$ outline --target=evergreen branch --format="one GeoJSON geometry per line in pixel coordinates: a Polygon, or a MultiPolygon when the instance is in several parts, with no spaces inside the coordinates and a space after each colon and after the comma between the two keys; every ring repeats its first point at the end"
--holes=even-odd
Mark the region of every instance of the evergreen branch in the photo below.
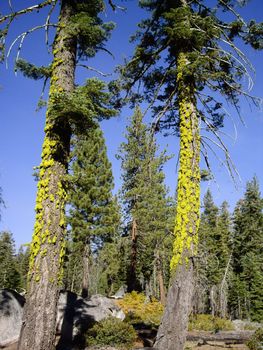
{"type": "MultiPolygon", "coordinates": [[[[6,60],[6,66],[8,69],[8,59],[13,48],[16,43],[20,40],[19,46],[17,51],[16,60],[17,62],[19,58],[19,57],[25,38],[30,34],[39,29],[42,29],[46,27],[46,24],[42,25],[40,25],[32,28],[20,34],[14,39],[9,48],[7,53],[6,60]]],[[[49,26],[57,27],[57,25],[53,24],[49,24],[49,26]]]]}
{"type": "Polygon", "coordinates": [[[58,0],[47,0],[39,4],[28,7],[19,11],[13,12],[0,18],[0,24],[5,22],[6,20],[15,18],[16,17],[24,14],[29,13],[33,11],[36,11],[48,5],[55,3],[57,3],[58,0]]]}
{"type": "Polygon", "coordinates": [[[156,130],[157,127],[159,122],[163,116],[167,111],[170,107],[170,105],[172,102],[173,98],[177,91],[174,89],[170,95],[166,100],[166,102],[165,106],[158,114],[154,119],[154,121],[152,123],[152,128],[151,134],[153,135],[156,130]]]}
{"type": "Polygon", "coordinates": [[[76,66],[85,68],[85,69],[93,71],[104,77],[110,76],[113,74],[109,73],[104,73],[99,70],[97,70],[97,69],[87,65],[81,64],[77,64],[76,66]]]}
{"type": "Polygon", "coordinates": [[[144,117],[146,115],[149,110],[153,105],[156,101],[158,97],[158,95],[161,89],[165,82],[165,80],[169,72],[169,70],[173,65],[175,62],[175,60],[173,60],[170,64],[165,71],[165,74],[163,76],[161,81],[158,86],[157,86],[152,100],[147,107],[144,113],[144,117]]]}

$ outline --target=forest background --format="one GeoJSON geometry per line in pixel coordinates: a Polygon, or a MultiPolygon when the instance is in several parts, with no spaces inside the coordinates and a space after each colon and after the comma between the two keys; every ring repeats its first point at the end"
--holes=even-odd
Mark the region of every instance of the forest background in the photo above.
{"type": "MultiPolygon", "coordinates": [[[[40,163],[41,146],[43,142],[44,110],[36,112],[37,104],[42,88],[42,83],[24,78],[21,73],[13,74],[15,56],[17,47],[14,47],[8,59],[8,71],[5,65],[1,65],[1,91],[0,95],[1,105],[0,154],[0,181],[6,208],[2,210],[2,220],[0,224],[0,231],[7,230],[11,231],[18,246],[31,240],[34,218],[34,210],[36,191],[36,183],[32,175],[34,167],[40,163]]],[[[212,155],[211,162],[215,180],[203,183],[203,194],[209,186],[213,194],[216,204],[220,204],[225,200],[229,203],[231,211],[244,192],[245,184],[256,174],[260,181],[263,177],[263,137],[263,111],[249,106],[245,101],[241,101],[241,113],[246,124],[245,128],[232,109],[226,105],[226,109],[233,114],[237,129],[237,141],[226,137],[225,141],[240,174],[242,181],[236,183],[237,189],[227,172],[219,163],[212,155]]],[[[133,45],[129,43],[129,37],[136,29],[136,24],[146,15],[137,5],[137,1],[131,0],[122,3],[128,10],[112,12],[106,10],[104,14],[106,21],[112,21],[116,23],[116,27],[106,47],[112,52],[115,58],[104,52],[98,54],[95,59],[90,60],[89,65],[105,73],[112,73],[104,80],[111,80],[114,76],[114,67],[119,64],[132,53],[133,45]]],[[[115,186],[114,192],[117,193],[121,186],[121,178],[120,161],[115,158],[119,145],[123,140],[128,117],[132,115],[133,111],[125,107],[118,116],[107,121],[101,123],[107,146],[109,159],[112,164],[115,186]]],[[[43,31],[35,31],[30,38],[25,40],[20,56],[39,65],[45,65],[48,60],[48,54],[47,49],[43,43],[44,35],[43,31]]],[[[176,184],[176,165],[179,148],[177,136],[164,137],[158,134],[157,140],[163,149],[167,144],[168,153],[175,155],[165,164],[164,171],[166,176],[165,180],[170,189],[170,194],[174,196],[176,184]]],[[[251,92],[254,95],[260,96],[263,90],[263,72],[260,54],[243,46],[244,51],[256,69],[255,86],[251,92]]],[[[258,21],[262,20],[263,3],[259,0],[254,0],[245,8],[240,10],[241,15],[246,19],[253,18],[258,21]]],[[[30,27],[37,25],[37,14],[32,14],[20,20],[18,25],[13,25],[11,38],[15,37],[30,27]]],[[[96,75],[94,72],[79,68],[77,72],[77,81],[81,83],[87,78],[96,75]]],[[[233,123],[230,118],[226,118],[224,124],[224,132],[229,133],[235,138],[233,123]]],[[[144,121],[151,122],[151,117],[148,113],[144,121]]],[[[14,6],[18,5],[18,1],[14,1],[14,6]]],[[[35,3],[29,0],[28,5],[35,3]]],[[[263,182],[259,181],[262,190],[263,182]]]]}

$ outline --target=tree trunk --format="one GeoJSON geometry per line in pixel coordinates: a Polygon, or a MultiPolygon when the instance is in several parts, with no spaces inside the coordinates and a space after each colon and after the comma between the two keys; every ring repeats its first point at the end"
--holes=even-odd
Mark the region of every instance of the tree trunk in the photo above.
{"type": "Polygon", "coordinates": [[[184,264],[178,266],[175,276],[171,280],[171,284],[169,288],[164,315],[160,326],[158,330],[156,341],[154,347],[160,350],[182,350],[186,339],[189,314],[193,291],[193,265],[191,261],[187,266],[184,264]]]}
{"type": "Polygon", "coordinates": [[[166,294],[164,282],[163,273],[162,264],[159,251],[157,251],[156,255],[157,267],[157,272],[159,288],[160,301],[164,306],[166,303],[166,294]]]}
{"type": "Polygon", "coordinates": [[[196,110],[196,106],[194,82],[184,71],[189,63],[185,52],[179,52],[177,59],[177,82],[179,109],[180,125],[180,152],[179,156],[180,166],[178,178],[177,197],[177,212],[175,224],[175,239],[173,247],[173,255],[171,261],[171,280],[167,300],[166,307],[161,325],[158,331],[155,347],[161,350],[182,350],[184,345],[187,333],[188,318],[191,310],[193,287],[194,283],[193,264],[193,258],[197,250],[198,236],[197,236],[200,218],[200,169],[199,165],[200,153],[200,145],[199,122],[196,110]]]}
{"type": "Polygon", "coordinates": [[[128,292],[130,292],[134,290],[136,290],[137,286],[136,270],[137,260],[137,226],[136,221],[137,220],[133,219],[132,223],[131,242],[132,240],[131,251],[131,259],[130,270],[128,278],[128,292]]]}
{"type": "Polygon", "coordinates": [[[82,288],[81,295],[83,298],[87,298],[89,294],[89,269],[90,271],[89,262],[90,255],[89,253],[90,251],[89,246],[89,242],[86,242],[84,249],[83,260],[83,269],[82,284],[82,288]]]}
{"type": "Polygon", "coordinates": [[[46,116],[45,135],[42,151],[42,161],[40,166],[38,188],[36,203],[36,219],[30,253],[30,260],[28,280],[28,290],[23,322],[18,348],[20,350],[51,350],[55,348],[55,340],[57,305],[63,270],[63,262],[65,251],[65,233],[66,229],[65,214],[66,190],[66,178],[70,144],[71,129],[67,120],[57,119],[53,106],[55,97],[62,92],[71,92],[74,88],[74,82],[76,51],[76,40],[68,36],[67,31],[71,17],[74,13],[73,0],[62,0],[59,24],[53,48],[53,59],[48,108],[46,116]]]}

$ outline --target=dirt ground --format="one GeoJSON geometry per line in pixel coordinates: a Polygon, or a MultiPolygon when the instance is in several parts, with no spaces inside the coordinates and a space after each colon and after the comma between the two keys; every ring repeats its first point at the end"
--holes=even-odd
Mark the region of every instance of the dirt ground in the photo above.
{"type": "Polygon", "coordinates": [[[186,342],[185,349],[186,350],[220,350],[224,349],[243,350],[248,350],[248,347],[244,344],[226,344],[222,342],[206,342],[208,343],[201,345],[197,343],[199,342],[186,342]]]}
{"type": "MultiPolygon", "coordinates": [[[[185,350],[220,350],[224,349],[241,350],[248,350],[248,347],[244,344],[225,344],[221,342],[209,342],[208,344],[198,345],[198,342],[186,342],[185,350]]],[[[14,343],[10,345],[5,347],[1,347],[1,349],[8,350],[17,350],[17,343],[14,343]]]]}

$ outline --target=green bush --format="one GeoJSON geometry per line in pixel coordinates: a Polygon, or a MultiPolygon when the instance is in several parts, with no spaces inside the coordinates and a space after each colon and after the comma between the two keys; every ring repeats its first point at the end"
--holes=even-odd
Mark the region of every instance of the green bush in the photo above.
{"type": "Polygon", "coordinates": [[[223,330],[227,331],[235,329],[231,321],[229,320],[217,317],[213,317],[212,315],[202,314],[198,314],[196,315],[192,315],[190,318],[189,326],[189,330],[208,331],[216,331],[223,330]]]}
{"type": "Polygon", "coordinates": [[[90,330],[88,330],[86,339],[88,346],[99,345],[108,345],[116,347],[120,349],[130,349],[137,338],[136,333],[133,327],[125,322],[113,317],[105,319],[100,322],[95,324],[90,330]]]}
{"type": "Polygon", "coordinates": [[[263,350],[263,328],[259,328],[248,341],[246,344],[250,350],[263,350]]]}

